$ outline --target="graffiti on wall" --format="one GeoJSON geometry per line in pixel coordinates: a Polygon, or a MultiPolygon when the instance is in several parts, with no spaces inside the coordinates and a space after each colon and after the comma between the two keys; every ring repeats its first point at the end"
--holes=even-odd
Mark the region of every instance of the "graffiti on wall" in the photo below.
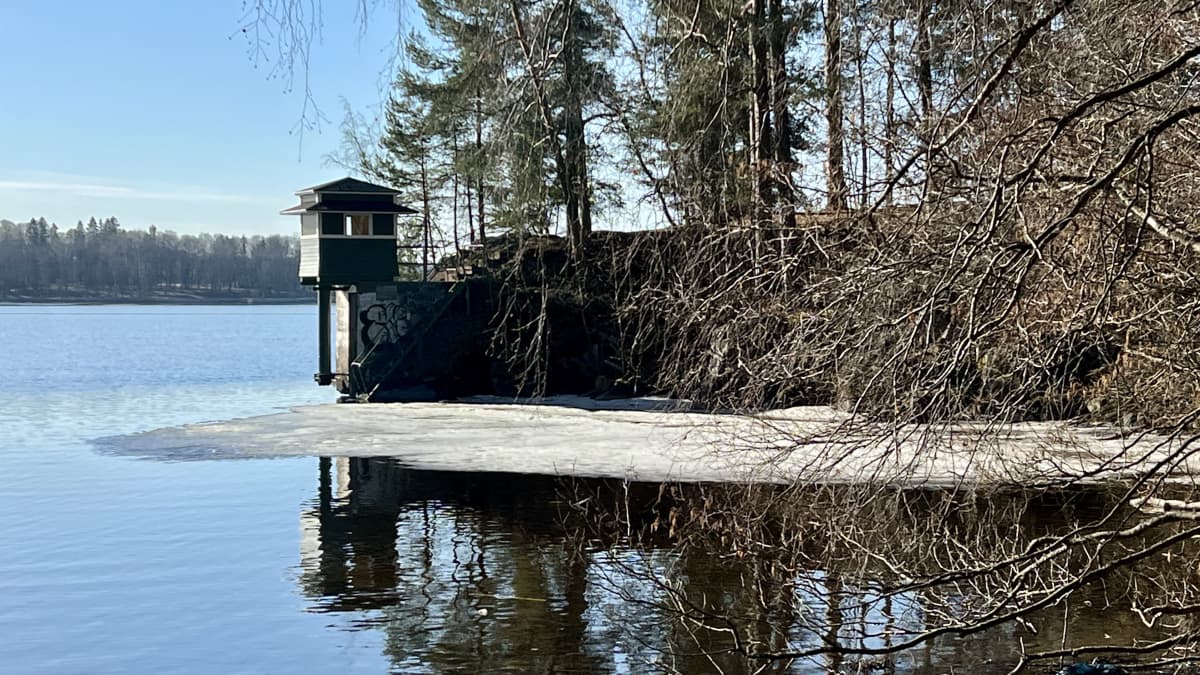
{"type": "Polygon", "coordinates": [[[407,306],[394,302],[388,303],[375,303],[360,312],[359,321],[361,327],[360,338],[363,345],[368,347],[385,344],[394,344],[398,342],[408,334],[414,325],[414,314],[407,306]]]}

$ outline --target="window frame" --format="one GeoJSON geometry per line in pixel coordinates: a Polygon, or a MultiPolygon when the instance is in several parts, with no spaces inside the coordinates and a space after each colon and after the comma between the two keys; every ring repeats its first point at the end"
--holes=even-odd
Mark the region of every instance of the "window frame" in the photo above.
{"type": "Polygon", "coordinates": [[[395,240],[399,230],[397,218],[398,214],[365,211],[343,212],[324,211],[319,213],[317,233],[313,234],[307,234],[302,231],[301,238],[329,238],[395,240]],[[352,217],[367,218],[367,234],[353,234],[352,217]],[[391,233],[376,234],[376,223],[383,217],[390,217],[391,233]],[[331,225],[336,222],[340,225],[340,229],[336,230],[332,226],[326,229],[327,224],[331,225]]]}

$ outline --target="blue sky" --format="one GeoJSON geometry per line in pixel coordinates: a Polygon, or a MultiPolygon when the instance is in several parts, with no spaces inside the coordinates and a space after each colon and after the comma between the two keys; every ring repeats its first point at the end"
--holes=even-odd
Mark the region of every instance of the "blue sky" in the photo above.
{"type": "Polygon", "coordinates": [[[344,98],[358,113],[374,117],[391,75],[397,29],[407,21],[392,1],[364,0],[371,9],[365,34],[356,9],[360,2],[325,0],[319,40],[313,44],[307,74],[315,103],[328,119],[317,129],[297,129],[304,108],[302,65],[290,87],[286,75],[271,73],[278,57],[276,45],[264,44],[269,61],[253,61],[252,42],[243,31],[252,1],[155,2],[146,0],[56,1],[6,0],[0,3],[0,93],[0,218],[23,221],[39,215],[67,227],[90,216],[116,216],[127,229],[155,226],[180,232],[285,233],[298,229],[294,220],[277,214],[292,203],[295,190],[347,174],[347,170],[327,164],[326,155],[338,150],[344,98]]]}

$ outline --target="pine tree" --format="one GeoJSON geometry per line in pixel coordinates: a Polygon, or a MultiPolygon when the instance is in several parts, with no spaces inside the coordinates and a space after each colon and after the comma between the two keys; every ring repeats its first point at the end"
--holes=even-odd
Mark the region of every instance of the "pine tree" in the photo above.
{"type": "Polygon", "coordinates": [[[799,94],[812,87],[805,73],[790,66],[799,37],[813,29],[814,8],[811,2],[785,3],[775,0],[757,0],[746,4],[724,0],[653,0],[648,7],[655,20],[648,41],[647,65],[658,73],[658,91],[651,91],[637,104],[648,111],[638,119],[639,133],[660,149],[658,161],[667,167],[667,178],[676,201],[675,205],[686,221],[716,223],[766,215],[775,207],[789,220],[798,199],[792,186],[795,152],[806,147],[805,129],[792,112],[799,94]]]}
{"type": "Polygon", "coordinates": [[[436,200],[435,191],[446,179],[446,168],[435,151],[428,104],[415,97],[403,95],[411,90],[411,84],[405,86],[403,77],[385,112],[386,129],[380,140],[381,152],[373,161],[370,171],[401,191],[402,198],[409,203],[420,204],[421,218],[416,226],[402,226],[398,233],[402,249],[402,262],[411,265],[420,263],[420,272],[414,276],[419,279],[429,278],[430,250],[433,243],[432,220],[436,200]]]}
{"type": "Polygon", "coordinates": [[[422,0],[420,4],[430,36],[427,40],[411,36],[407,45],[410,66],[397,77],[385,120],[379,154],[362,159],[362,170],[398,186],[420,186],[409,199],[427,205],[428,219],[447,218],[455,225],[464,220],[473,242],[485,246],[491,229],[546,232],[556,212],[562,215],[575,250],[592,229],[594,159],[588,126],[602,100],[614,91],[607,64],[614,47],[611,32],[581,0],[556,0],[513,9],[513,5],[474,0],[422,0]],[[523,33],[526,38],[518,49],[511,36],[523,33]]]}

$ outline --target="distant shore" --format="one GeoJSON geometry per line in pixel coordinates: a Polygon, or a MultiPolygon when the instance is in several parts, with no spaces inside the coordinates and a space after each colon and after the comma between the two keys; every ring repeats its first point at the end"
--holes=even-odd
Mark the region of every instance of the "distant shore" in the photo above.
{"type": "Polygon", "coordinates": [[[175,304],[262,305],[297,304],[316,304],[315,295],[295,295],[259,296],[251,293],[209,292],[193,290],[158,290],[142,293],[71,290],[53,290],[42,292],[18,291],[0,292],[0,305],[47,304],[77,304],[82,305],[105,304],[156,304],[171,305],[175,304]]]}

